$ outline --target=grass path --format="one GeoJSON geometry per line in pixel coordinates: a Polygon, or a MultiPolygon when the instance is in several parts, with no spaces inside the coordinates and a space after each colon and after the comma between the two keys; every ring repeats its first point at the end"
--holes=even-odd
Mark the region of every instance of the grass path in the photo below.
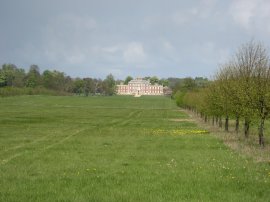
{"type": "Polygon", "coordinates": [[[211,134],[191,134],[202,129],[184,113],[180,111],[170,99],[162,97],[93,97],[89,98],[77,97],[24,96],[0,99],[0,192],[0,201],[167,201],[270,201],[270,163],[258,163],[227,148],[221,141],[211,134]]]}

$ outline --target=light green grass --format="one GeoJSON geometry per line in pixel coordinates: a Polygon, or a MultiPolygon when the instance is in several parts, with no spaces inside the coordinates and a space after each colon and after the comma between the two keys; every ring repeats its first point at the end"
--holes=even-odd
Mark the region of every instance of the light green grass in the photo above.
{"type": "Polygon", "coordinates": [[[187,115],[177,109],[173,101],[164,97],[145,97],[137,98],[121,96],[109,97],[61,97],[39,96],[21,96],[23,97],[0,98],[0,201],[118,201],[253,201],[270,201],[270,165],[266,163],[256,163],[231,151],[219,140],[209,134],[189,134],[179,135],[170,133],[171,130],[190,131],[202,130],[195,123],[186,121],[178,122],[169,119],[188,119],[187,115]],[[156,133],[159,129],[163,133],[156,133]]]}

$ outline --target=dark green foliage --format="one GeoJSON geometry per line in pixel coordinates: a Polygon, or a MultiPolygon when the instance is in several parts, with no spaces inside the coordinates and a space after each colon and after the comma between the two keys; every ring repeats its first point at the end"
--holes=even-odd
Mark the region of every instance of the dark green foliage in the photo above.
{"type": "Polygon", "coordinates": [[[103,92],[105,95],[109,95],[110,96],[115,94],[116,87],[115,84],[115,80],[112,74],[109,74],[103,82],[102,86],[103,88],[103,92]]]}
{"type": "Polygon", "coordinates": [[[158,77],[154,76],[150,78],[150,83],[153,85],[159,82],[159,81],[158,77]]]}
{"type": "Polygon", "coordinates": [[[79,95],[83,93],[84,91],[84,85],[85,87],[84,82],[82,79],[78,78],[76,78],[73,84],[74,88],[73,86],[73,92],[79,95]]]}
{"type": "Polygon", "coordinates": [[[149,80],[152,85],[157,84],[164,86],[168,86],[169,88],[169,83],[168,79],[162,78],[163,79],[159,79],[157,76],[153,76],[151,77],[148,76],[143,78],[145,80],[149,80]]]}
{"type": "Polygon", "coordinates": [[[186,92],[177,91],[173,96],[174,100],[175,99],[177,106],[182,107],[184,107],[184,97],[186,93],[186,92]]]}
{"type": "Polygon", "coordinates": [[[86,96],[91,95],[111,95],[115,94],[115,82],[113,77],[110,73],[104,81],[100,79],[86,78],[81,79],[81,78],[72,79],[71,77],[65,75],[65,73],[54,70],[45,70],[41,75],[38,65],[31,65],[28,72],[25,73],[24,69],[17,68],[14,64],[3,64],[1,69],[0,69],[0,96],[10,96],[16,95],[31,94],[35,94],[39,92],[42,94],[49,92],[54,92],[49,94],[54,94],[58,92],[58,95],[63,95],[73,93],[86,96]],[[7,87],[13,87],[11,88],[5,88],[7,87]],[[5,87],[3,90],[1,88],[5,87]]]}
{"type": "Polygon", "coordinates": [[[195,86],[200,88],[205,87],[207,87],[209,84],[210,83],[208,79],[207,78],[199,77],[195,77],[194,82],[195,82],[195,86]]]}
{"type": "Polygon", "coordinates": [[[6,79],[5,75],[1,69],[0,72],[0,87],[3,87],[7,85],[6,79]]]}
{"type": "Polygon", "coordinates": [[[60,91],[66,91],[67,87],[67,86],[69,83],[67,82],[65,74],[63,72],[55,71],[57,70],[52,71],[48,70],[45,70],[42,75],[42,82],[44,87],[46,88],[55,90],[60,91]]]}
{"type": "Polygon", "coordinates": [[[179,79],[173,78],[169,78],[168,81],[170,83],[169,86],[172,86],[173,92],[173,97],[175,100],[177,105],[181,107],[185,107],[192,108],[200,107],[201,109],[202,105],[201,102],[195,99],[197,98],[193,97],[194,93],[194,92],[201,93],[203,89],[210,85],[210,81],[206,78],[201,77],[197,77],[194,79],[190,77],[186,77],[188,78],[179,79]],[[201,104],[196,104],[197,102],[201,104]]]}
{"type": "Polygon", "coordinates": [[[89,94],[93,94],[92,95],[96,93],[95,88],[95,80],[91,78],[86,78],[82,79],[84,80],[84,92],[85,96],[88,96],[89,94]]]}
{"type": "MultiPolygon", "coordinates": [[[[183,78],[176,78],[170,77],[166,80],[168,80],[169,86],[170,88],[174,90],[175,88],[180,86],[179,83],[180,85],[183,80],[183,78]]],[[[177,91],[176,89],[175,92],[177,91]]]]}
{"type": "Polygon", "coordinates": [[[194,79],[190,77],[185,77],[187,78],[168,78],[168,85],[171,89],[172,88],[174,94],[178,91],[185,92],[192,91],[198,89],[207,87],[210,83],[210,81],[206,78],[201,77],[197,77],[194,79]]]}
{"type": "Polygon", "coordinates": [[[125,85],[127,85],[129,81],[131,81],[133,78],[131,76],[127,76],[124,82],[125,85]]]}
{"type": "Polygon", "coordinates": [[[13,64],[3,64],[2,67],[2,69],[0,69],[0,87],[7,86],[22,87],[24,86],[25,72],[23,69],[18,68],[13,64]]]}
{"type": "Polygon", "coordinates": [[[195,89],[196,85],[196,83],[194,79],[190,77],[184,79],[182,88],[187,91],[190,91],[195,89]]]}
{"type": "Polygon", "coordinates": [[[33,88],[39,86],[41,83],[41,76],[39,71],[39,67],[36,65],[31,65],[29,71],[26,76],[26,87],[30,87],[33,88]]]}
{"type": "Polygon", "coordinates": [[[166,79],[160,79],[158,82],[159,85],[166,86],[168,87],[169,85],[169,81],[166,79]]]}

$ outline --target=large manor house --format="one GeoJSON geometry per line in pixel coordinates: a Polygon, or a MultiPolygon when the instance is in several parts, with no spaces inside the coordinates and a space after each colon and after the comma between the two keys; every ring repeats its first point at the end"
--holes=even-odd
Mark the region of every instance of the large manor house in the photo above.
{"type": "Polygon", "coordinates": [[[137,78],[128,82],[127,86],[123,84],[117,85],[117,94],[122,95],[133,95],[137,96],[144,95],[164,95],[164,87],[161,85],[156,84],[152,85],[149,80],[145,80],[141,78],[137,78]]]}

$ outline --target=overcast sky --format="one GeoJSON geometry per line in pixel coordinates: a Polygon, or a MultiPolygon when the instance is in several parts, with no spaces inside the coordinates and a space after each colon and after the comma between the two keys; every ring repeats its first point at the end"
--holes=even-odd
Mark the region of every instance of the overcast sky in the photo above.
{"type": "Polygon", "coordinates": [[[270,42],[270,0],[264,0],[149,0],[33,0],[0,0],[0,64],[12,63],[27,70],[31,64],[37,64],[42,72],[46,69],[55,69],[73,77],[92,77],[103,78],[111,72],[116,78],[122,79],[129,75],[136,77],[141,76],[175,77],[198,76],[212,77],[220,64],[227,60],[237,49],[240,45],[253,39],[262,42],[268,47],[270,42]]]}

